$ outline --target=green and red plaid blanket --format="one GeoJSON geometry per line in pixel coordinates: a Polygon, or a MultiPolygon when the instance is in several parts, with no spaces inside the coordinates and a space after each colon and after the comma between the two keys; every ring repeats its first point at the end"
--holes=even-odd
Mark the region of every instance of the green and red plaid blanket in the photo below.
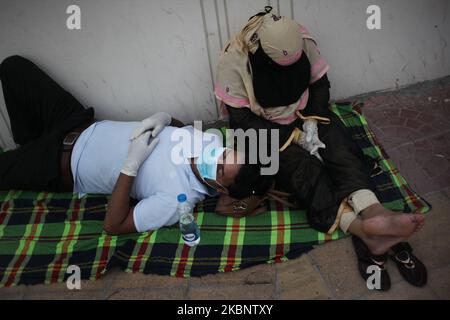
{"type": "MultiPolygon", "coordinates": [[[[52,283],[65,281],[70,274],[65,272],[70,265],[80,266],[82,278],[94,280],[103,276],[111,267],[116,266],[127,272],[140,272],[181,277],[198,276],[220,272],[228,272],[262,263],[280,262],[300,255],[318,244],[343,237],[343,233],[339,231],[330,236],[310,228],[304,211],[290,209],[276,202],[269,202],[270,210],[261,215],[240,219],[216,215],[211,204],[200,203],[194,211],[201,230],[201,243],[193,248],[184,245],[177,226],[164,228],[151,232],[121,236],[109,236],[103,232],[102,227],[108,197],[91,195],[79,200],[75,194],[36,193],[11,190],[0,194],[0,285],[5,287],[23,284],[52,283]]],[[[384,172],[373,178],[378,188],[378,195],[383,203],[390,208],[396,210],[427,212],[430,206],[411,189],[392,163],[368,126],[364,117],[350,104],[339,105],[333,104],[332,109],[352,132],[354,138],[365,154],[377,160],[384,172]]]]}

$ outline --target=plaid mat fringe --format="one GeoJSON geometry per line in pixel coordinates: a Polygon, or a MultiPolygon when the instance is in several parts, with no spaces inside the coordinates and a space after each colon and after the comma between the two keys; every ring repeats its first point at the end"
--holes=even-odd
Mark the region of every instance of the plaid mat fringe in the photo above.
{"type": "MultiPolygon", "coordinates": [[[[276,202],[269,202],[269,211],[258,216],[240,219],[216,215],[213,211],[214,204],[209,200],[196,206],[195,214],[201,230],[201,243],[193,248],[184,245],[177,226],[163,228],[157,231],[121,236],[110,236],[103,232],[102,226],[108,197],[92,195],[77,200],[76,194],[62,193],[40,193],[12,190],[0,194],[0,288],[24,284],[52,283],[64,281],[71,275],[65,271],[73,264],[80,268],[82,279],[98,280],[115,265],[127,272],[139,272],[182,277],[199,276],[221,272],[230,272],[262,263],[279,262],[294,258],[311,249],[313,245],[340,238],[345,235],[340,231],[328,236],[309,227],[304,211],[290,209],[276,202]]],[[[355,104],[332,104],[332,109],[352,132],[353,137],[365,154],[377,160],[383,172],[373,178],[377,186],[378,196],[388,208],[410,212],[427,212],[431,207],[413,191],[389,159],[355,104]]]]}

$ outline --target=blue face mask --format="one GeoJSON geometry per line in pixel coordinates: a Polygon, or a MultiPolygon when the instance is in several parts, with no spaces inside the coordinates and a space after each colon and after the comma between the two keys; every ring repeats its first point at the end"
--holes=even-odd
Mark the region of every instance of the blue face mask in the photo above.
{"type": "Polygon", "coordinates": [[[216,180],[217,174],[217,170],[218,160],[222,155],[226,148],[220,147],[211,149],[209,148],[204,149],[203,153],[198,157],[196,165],[200,175],[203,179],[208,178],[206,179],[216,180]]]}

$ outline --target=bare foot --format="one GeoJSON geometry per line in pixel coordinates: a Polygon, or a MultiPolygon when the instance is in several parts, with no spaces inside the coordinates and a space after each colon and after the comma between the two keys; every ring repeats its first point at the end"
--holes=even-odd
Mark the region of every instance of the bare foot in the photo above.
{"type": "Polygon", "coordinates": [[[424,217],[422,218],[424,219],[418,219],[418,221],[417,226],[419,230],[425,225],[425,216],[423,214],[417,213],[419,214],[424,217]]]}
{"type": "Polygon", "coordinates": [[[397,213],[386,208],[382,205],[382,204],[378,203],[370,206],[363,210],[362,209],[361,215],[362,219],[366,219],[381,215],[393,215],[397,213]]]}
{"type": "MultiPolygon", "coordinates": [[[[361,217],[363,220],[377,216],[386,216],[403,214],[406,212],[393,211],[389,209],[384,207],[382,204],[378,203],[368,207],[361,212],[361,217]]],[[[423,226],[425,220],[423,219],[421,226],[422,225],[423,226]]],[[[413,214],[421,214],[417,212],[413,212],[413,214]]]]}
{"type": "Polygon", "coordinates": [[[367,236],[362,238],[362,239],[369,249],[372,254],[375,255],[380,255],[386,253],[393,246],[405,240],[405,238],[393,236],[367,236]]]}
{"type": "Polygon", "coordinates": [[[399,214],[391,214],[374,216],[374,217],[362,220],[361,226],[363,231],[368,235],[372,235],[373,236],[377,235],[379,236],[383,235],[388,236],[405,237],[409,237],[416,231],[420,230],[424,223],[425,217],[421,214],[410,214],[403,213],[399,214]]]}

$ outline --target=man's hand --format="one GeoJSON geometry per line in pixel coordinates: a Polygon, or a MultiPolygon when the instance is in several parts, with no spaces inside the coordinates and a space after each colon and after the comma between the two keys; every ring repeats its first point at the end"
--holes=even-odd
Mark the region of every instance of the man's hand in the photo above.
{"type": "Polygon", "coordinates": [[[143,120],[139,126],[135,129],[131,136],[132,141],[137,138],[145,132],[150,130],[152,137],[156,137],[163,129],[171,123],[172,117],[168,113],[164,112],[159,112],[143,120]]]}
{"type": "Polygon", "coordinates": [[[149,131],[132,140],[131,141],[129,148],[127,157],[122,168],[121,173],[126,175],[135,177],[141,165],[148,157],[156,146],[160,139],[151,137],[151,132],[149,131]]]}

